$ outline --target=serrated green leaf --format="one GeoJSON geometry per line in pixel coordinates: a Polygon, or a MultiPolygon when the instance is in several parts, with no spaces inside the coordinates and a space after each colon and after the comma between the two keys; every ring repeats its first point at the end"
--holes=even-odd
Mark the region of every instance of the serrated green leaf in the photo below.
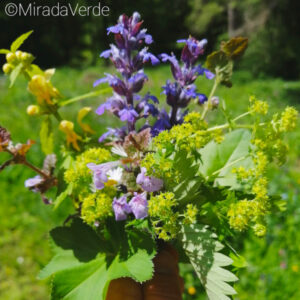
{"type": "Polygon", "coordinates": [[[111,239],[105,240],[99,237],[92,228],[85,224],[79,219],[74,219],[70,227],[59,227],[51,231],[51,243],[55,256],[45,268],[40,273],[39,278],[44,279],[54,274],[52,285],[52,300],[62,299],[75,300],[105,300],[107,289],[111,280],[122,277],[130,277],[139,282],[143,282],[150,279],[153,274],[153,264],[152,259],[155,254],[155,244],[151,237],[145,233],[136,231],[132,229],[127,232],[122,230],[124,224],[113,224],[109,229],[115,240],[110,244],[111,239]]]}
{"type": "Polygon", "coordinates": [[[215,73],[217,77],[216,77],[218,81],[228,87],[232,86],[231,80],[233,68],[233,63],[225,53],[226,52],[220,51],[215,51],[208,56],[206,61],[206,65],[208,69],[215,73]]]}
{"type": "Polygon", "coordinates": [[[235,37],[226,42],[223,42],[221,45],[222,52],[223,50],[229,58],[233,59],[237,59],[241,57],[243,55],[247,48],[248,44],[248,38],[240,37],[235,37]]]}
{"type": "Polygon", "coordinates": [[[222,186],[230,186],[233,188],[238,188],[239,184],[237,183],[235,174],[231,171],[236,167],[243,166],[247,169],[253,166],[253,161],[249,156],[249,152],[251,145],[251,133],[247,130],[239,129],[231,132],[225,135],[225,140],[220,144],[215,142],[211,142],[201,149],[200,152],[203,162],[200,166],[199,172],[205,177],[208,177],[214,180],[215,184],[222,186]]]}
{"type": "Polygon", "coordinates": [[[19,48],[24,42],[33,32],[33,30],[32,30],[28,32],[23,34],[14,41],[11,46],[11,50],[12,52],[16,52],[19,48]]]}
{"type": "Polygon", "coordinates": [[[47,116],[42,123],[40,131],[40,138],[42,150],[46,155],[53,153],[54,147],[54,136],[52,130],[52,124],[51,120],[49,116],[47,116]]]}
{"type": "Polygon", "coordinates": [[[210,300],[231,299],[226,295],[233,295],[237,292],[226,282],[236,282],[238,279],[233,273],[221,267],[229,266],[233,262],[230,258],[219,252],[224,246],[216,240],[216,235],[210,231],[206,225],[183,225],[180,234],[181,234],[182,246],[190,260],[201,282],[205,289],[210,300]]]}
{"type": "Polygon", "coordinates": [[[23,67],[23,64],[21,63],[19,63],[13,70],[10,75],[10,87],[9,85],[10,89],[14,84],[21,71],[23,67]]]}
{"type": "Polygon", "coordinates": [[[0,54],[7,54],[11,52],[7,49],[0,49],[0,54]]]}

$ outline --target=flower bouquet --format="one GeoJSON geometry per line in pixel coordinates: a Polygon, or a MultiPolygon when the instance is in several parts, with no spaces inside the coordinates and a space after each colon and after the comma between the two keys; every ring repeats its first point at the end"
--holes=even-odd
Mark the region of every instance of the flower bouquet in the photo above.
{"type": "Polygon", "coordinates": [[[28,106],[27,113],[42,118],[40,134],[41,147],[46,157],[42,169],[32,165],[25,156],[35,142],[30,140],[25,144],[14,144],[6,128],[0,127],[0,151],[9,153],[12,157],[1,166],[0,171],[12,164],[22,164],[36,172],[37,176],[25,181],[25,186],[34,192],[40,193],[44,202],[53,206],[53,210],[66,209],[69,215],[62,226],[53,229],[49,234],[54,257],[40,273],[39,278],[52,278],[51,299],[109,300],[118,299],[182,299],[183,283],[178,270],[178,262],[192,265],[210,299],[227,299],[236,293],[232,285],[237,279],[230,266],[240,258],[234,249],[233,238],[243,231],[251,228],[258,237],[266,234],[266,215],[283,207],[280,198],[268,194],[267,169],[271,162],[280,165],[285,162],[287,151],[284,135],[295,128],[298,112],[290,106],[282,112],[269,116],[267,103],[251,95],[247,112],[237,116],[215,95],[219,84],[230,87],[234,62],[242,56],[247,47],[248,39],[238,37],[222,43],[220,49],[207,56],[204,68],[198,61],[204,52],[207,41],[190,37],[177,41],[183,47],[179,61],[174,54],[153,55],[147,48],[154,41],[144,28],[138,12],[131,16],[121,15],[116,25],[108,28],[106,33],[114,35],[114,44],[99,56],[112,61],[119,74],[108,74],[94,83],[95,91],[67,100],[51,82],[54,70],[43,70],[33,63],[34,56],[18,49],[31,33],[22,34],[11,46],[9,50],[1,49],[0,53],[6,55],[7,63],[2,67],[12,86],[19,75],[24,75],[28,82],[28,91],[36,98],[37,104],[28,106]],[[100,116],[108,112],[121,120],[125,126],[109,129],[99,138],[97,130],[84,121],[84,117],[91,111],[91,107],[82,107],[75,122],[62,119],[60,108],[84,99],[108,93],[112,95],[94,111],[100,116]],[[146,62],[156,66],[161,62],[170,64],[173,78],[162,87],[162,93],[167,102],[160,106],[157,96],[142,91],[148,78],[143,69],[146,62]],[[195,82],[200,75],[212,81],[212,90],[208,96],[199,92],[195,82]],[[58,142],[55,127],[64,133],[66,144],[62,142],[59,153],[54,154],[54,142],[58,142]],[[225,120],[223,124],[215,124],[213,117],[214,113],[225,120]],[[110,86],[98,89],[104,82],[110,86]]]}

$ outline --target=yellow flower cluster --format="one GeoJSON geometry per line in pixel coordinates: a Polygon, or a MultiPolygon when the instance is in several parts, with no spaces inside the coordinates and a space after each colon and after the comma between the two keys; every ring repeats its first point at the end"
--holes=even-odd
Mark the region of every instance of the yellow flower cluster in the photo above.
{"type": "Polygon", "coordinates": [[[169,240],[173,238],[177,235],[178,231],[177,220],[178,222],[178,213],[174,213],[173,208],[178,205],[177,201],[174,198],[174,194],[170,192],[162,193],[156,196],[151,196],[151,197],[148,203],[149,211],[149,215],[152,219],[152,223],[159,238],[166,240],[169,240]]]}
{"type": "Polygon", "coordinates": [[[90,148],[90,149],[77,156],[75,161],[69,169],[65,171],[64,176],[66,182],[73,185],[73,190],[76,189],[78,193],[80,200],[88,194],[90,190],[90,186],[92,179],[91,173],[87,166],[88,163],[94,163],[99,164],[111,160],[111,155],[109,151],[101,148],[90,148]]]}
{"type": "Polygon", "coordinates": [[[249,200],[245,199],[232,204],[231,205],[228,211],[229,223],[231,227],[239,231],[242,231],[248,228],[254,222],[256,222],[253,227],[255,233],[261,236],[261,233],[266,231],[265,226],[261,224],[259,216],[261,215],[260,208],[260,203],[256,200],[249,200]]]}
{"type": "Polygon", "coordinates": [[[193,112],[184,117],[184,124],[174,126],[168,131],[164,131],[159,134],[154,140],[154,145],[160,150],[164,149],[168,149],[168,144],[175,144],[180,150],[184,150],[188,152],[201,148],[214,138],[218,141],[222,140],[221,138],[222,132],[217,130],[215,131],[207,131],[207,123],[201,119],[201,115],[197,112],[193,112]]]}
{"type": "MultiPolygon", "coordinates": [[[[292,130],[296,127],[298,113],[293,107],[287,107],[280,115],[275,114],[270,122],[256,124],[253,129],[253,135],[252,144],[255,146],[252,152],[253,168],[245,169],[244,167],[240,167],[233,170],[236,174],[237,178],[241,183],[246,182],[250,184],[251,188],[251,192],[254,197],[252,200],[243,200],[231,205],[228,211],[229,222],[231,227],[237,230],[243,230],[252,225],[254,233],[259,236],[263,236],[266,232],[266,228],[263,224],[263,219],[270,209],[271,204],[268,194],[268,182],[265,175],[268,164],[276,159],[279,164],[284,163],[287,151],[287,147],[283,140],[283,133],[292,130]]],[[[255,97],[250,97],[250,111],[263,115],[267,114],[268,106],[265,102],[257,100],[255,97]]]]}
{"type": "Polygon", "coordinates": [[[115,194],[115,189],[107,187],[102,190],[92,194],[88,195],[82,199],[81,216],[84,221],[89,225],[93,225],[97,222],[100,222],[113,215],[112,206],[113,198],[115,194]]]}
{"type": "Polygon", "coordinates": [[[260,114],[265,115],[268,113],[269,106],[267,102],[259,100],[254,96],[252,96],[249,98],[250,104],[249,111],[260,114]]]}
{"type": "Polygon", "coordinates": [[[296,127],[298,116],[298,112],[295,108],[291,107],[287,107],[282,113],[279,122],[279,130],[282,132],[286,132],[294,130],[296,127]]]}
{"type": "Polygon", "coordinates": [[[186,207],[186,211],[184,213],[184,218],[183,223],[188,225],[196,222],[196,218],[198,213],[198,210],[196,206],[192,204],[188,204],[186,207]]]}

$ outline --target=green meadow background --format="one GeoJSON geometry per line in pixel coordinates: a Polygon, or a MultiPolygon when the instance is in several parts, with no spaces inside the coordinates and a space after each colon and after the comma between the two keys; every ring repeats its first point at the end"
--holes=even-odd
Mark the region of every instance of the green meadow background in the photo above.
{"type": "MultiPolygon", "coordinates": [[[[34,33],[21,48],[37,56],[36,63],[44,68],[57,67],[53,82],[66,99],[92,91],[93,82],[107,72],[115,72],[109,64],[100,62],[99,55],[112,41],[112,36],[107,36],[105,28],[115,23],[121,13],[131,14],[138,10],[145,21],[144,25],[153,36],[155,43],[150,47],[154,54],[173,51],[178,55],[180,50],[176,44],[177,39],[186,38],[190,33],[198,39],[208,38],[208,53],[219,48],[219,42],[238,35],[249,37],[249,46],[244,58],[234,67],[233,88],[219,87],[217,94],[235,116],[247,110],[249,96],[254,95],[259,99],[269,101],[271,114],[290,104],[300,110],[300,0],[294,0],[143,0],[137,1],[127,0],[101,1],[102,5],[108,5],[112,11],[108,18],[84,17],[51,18],[33,17],[7,17],[4,12],[5,4],[16,0],[2,0],[0,4],[0,48],[7,48],[16,37],[34,28],[34,33]]],[[[248,232],[237,238],[236,248],[246,261],[247,267],[239,270],[239,281],[235,286],[238,293],[235,299],[250,300],[300,300],[300,129],[298,124],[297,130],[287,136],[290,147],[288,162],[280,168],[270,166],[270,192],[281,195],[286,204],[286,211],[268,216],[268,231],[265,238],[258,239],[248,232]]],[[[35,176],[33,172],[20,166],[12,166],[0,173],[0,300],[49,300],[51,282],[37,280],[37,273],[51,258],[51,250],[48,244],[48,231],[65,220],[65,210],[53,211],[52,207],[44,204],[38,195],[24,188],[25,179],[35,176]]],[[[10,90],[7,78],[0,72],[0,125],[7,128],[16,142],[26,142],[28,138],[37,141],[28,154],[28,159],[34,164],[41,166],[44,158],[40,149],[39,134],[41,118],[26,115],[26,106],[36,103],[34,97],[27,92],[27,83],[21,76],[10,90]]],[[[172,76],[169,67],[165,65],[145,69],[149,79],[143,92],[149,91],[160,99],[161,105],[165,105],[161,87],[172,76]]],[[[190,269],[183,267],[181,271],[185,281],[185,300],[207,299],[196,277],[190,269]]],[[[61,112],[64,119],[75,120],[80,107],[91,106],[95,109],[105,100],[106,95],[85,100],[63,108],[61,112]]],[[[99,136],[109,127],[117,124],[117,120],[107,114],[99,117],[92,111],[86,119],[99,136]]],[[[213,82],[200,77],[197,82],[200,92],[208,94],[213,82]]],[[[67,0],[73,5],[90,5],[91,0],[67,0]]],[[[52,5],[58,1],[49,0],[35,0],[36,5],[52,5]]],[[[221,113],[216,109],[209,119],[221,122],[221,113]]],[[[63,137],[62,133],[56,131],[56,152],[63,137]]],[[[0,164],[9,157],[0,152],[0,164]]],[[[4,64],[4,56],[0,56],[0,65],[4,64]]]]}

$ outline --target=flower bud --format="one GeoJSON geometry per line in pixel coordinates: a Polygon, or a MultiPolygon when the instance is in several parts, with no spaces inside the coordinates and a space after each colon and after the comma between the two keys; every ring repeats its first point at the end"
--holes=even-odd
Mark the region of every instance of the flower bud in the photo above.
{"type": "Polygon", "coordinates": [[[38,115],[40,111],[40,107],[37,105],[31,105],[27,107],[27,114],[31,116],[38,115]]]}
{"type": "Polygon", "coordinates": [[[11,64],[5,63],[7,64],[4,64],[2,68],[4,73],[7,74],[11,73],[13,69],[13,66],[11,64]]]}
{"type": "Polygon", "coordinates": [[[19,50],[15,52],[15,54],[18,60],[22,60],[21,55],[22,57],[22,51],[19,51],[19,50]]]}
{"type": "Polygon", "coordinates": [[[74,127],[74,123],[70,121],[65,120],[61,121],[61,122],[59,126],[59,129],[64,132],[71,131],[73,131],[74,127]]]}
{"type": "Polygon", "coordinates": [[[212,109],[217,109],[219,105],[219,97],[215,96],[213,97],[212,97],[211,101],[212,109]]]}
{"type": "Polygon", "coordinates": [[[15,54],[16,53],[11,52],[7,54],[6,57],[7,63],[13,63],[17,58],[15,54]]]}
{"type": "Polygon", "coordinates": [[[22,52],[21,56],[21,60],[24,62],[31,62],[33,57],[30,53],[24,52],[22,52]]]}

